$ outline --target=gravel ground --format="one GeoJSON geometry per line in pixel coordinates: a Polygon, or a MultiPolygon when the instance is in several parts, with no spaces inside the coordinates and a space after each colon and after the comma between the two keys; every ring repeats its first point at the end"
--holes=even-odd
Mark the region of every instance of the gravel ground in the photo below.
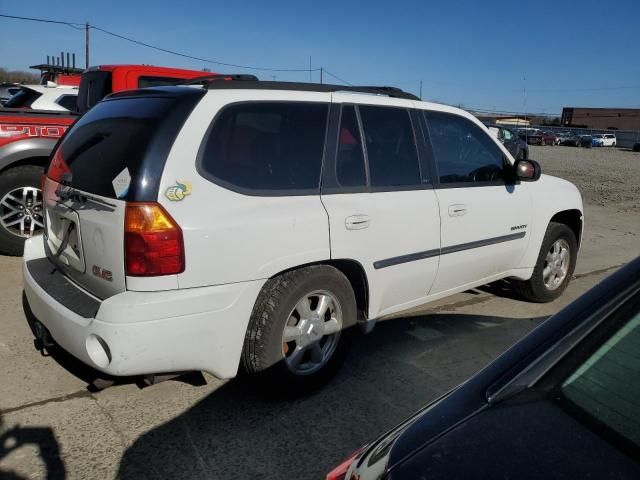
{"type": "Polygon", "coordinates": [[[551,147],[530,146],[530,157],[540,162],[543,172],[564,178],[575,183],[582,193],[584,203],[588,205],[597,205],[612,208],[621,213],[640,213],[640,207],[640,154],[629,150],[605,147],[592,149],[559,146],[551,147]]]}

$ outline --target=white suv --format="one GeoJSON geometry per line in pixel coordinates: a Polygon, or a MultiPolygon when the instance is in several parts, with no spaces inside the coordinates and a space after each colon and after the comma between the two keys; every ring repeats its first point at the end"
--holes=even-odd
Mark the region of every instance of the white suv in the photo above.
{"type": "Polygon", "coordinates": [[[235,79],[214,81],[204,87],[162,87],[113,94],[76,122],[59,145],[49,167],[44,192],[46,219],[45,236],[27,240],[24,256],[25,292],[39,331],[84,362],[108,374],[124,375],[203,370],[223,379],[235,376],[239,367],[282,382],[283,388],[294,390],[324,381],[341,361],[354,325],[373,326],[374,320],[505,277],[532,301],[549,301],[562,294],[574,269],[583,224],[581,195],[573,184],[541,173],[537,162],[515,160],[475,117],[459,109],[424,102],[397,89],[342,87],[235,79]]]}

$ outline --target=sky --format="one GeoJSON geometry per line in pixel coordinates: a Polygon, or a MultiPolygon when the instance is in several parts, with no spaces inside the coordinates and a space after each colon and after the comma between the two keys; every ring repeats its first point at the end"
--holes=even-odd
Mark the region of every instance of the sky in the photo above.
{"type": "MultiPolygon", "coordinates": [[[[215,61],[268,68],[305,69],[322,67],[328,72],[354,85],[391,85],[418,94],[422,80],[422,98],[479,110],[559,114],[563,106],[620,107],[640,107],[640,27],[640,0],[593,1],[503,1],[441,0],[437,2],[412,0],[354,2],[346,1],[186,1],[85,1],[67,0],[60,2],[0,0],[0,14],[43,18],[92,25],[163,48],[215,61]]],[[[62,51],[76,52],[77,63],[84,66],[84,31],[65,26],[0,18],[0,66],[11,69],[24,69],[62,51]]],[[[131,43],[96,30],[90,30],[90,64],[139,63],[201,69],[230,73],[253,73],[265,80],[309,81],[309,72],[275,72],[233,68],[175,56],[131,43]]],[[[325,82],[342,83],[325,73],[325,82]]],[[[312,72],[313,81],[319,81],[319,72],[312,72]]]]}

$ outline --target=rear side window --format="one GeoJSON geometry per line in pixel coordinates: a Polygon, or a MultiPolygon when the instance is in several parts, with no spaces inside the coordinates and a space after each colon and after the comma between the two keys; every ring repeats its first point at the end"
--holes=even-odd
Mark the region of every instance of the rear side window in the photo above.
{"type": "Polygon", "coordinates": [[[438,112],[425,112],[432,146],[438,168],[440,184],[471,183],[469,184],[501,181],[504,176],[504,161],[502,151],[482,129],[469,120],[457,115],[438,112]]]}
{"type": "Polygon", "coordinates": [[[366,141],[366,147],[371,187],[388,187],[420,185],[421,181],[417,150],[412,126],[409,111],[401,108],[366,106],[360,105],[359,109],[366,141]]]}
{"type": "Polygon", "coordinates": [[[77,95],[63,95],[56,99],[55,103],[71,111],[77,111],[77,95]]]}
{"type": "Polygon", "coordinates": [[[361,136],[354,105],[343,106],[338,141],[338,150],[336,160],[336,178],[339,184],[343,187],[349,187],[366,186],[366,175],[361,136]]]}
{"type": "Polygon", "coordinates": [[[201,174],[213,181],[234,190],[271,194],[284,193],[310,193],[319,191],[321,165],[324,151],[328,110],[328,104],[295,102],[257,102],[233,104],[227,107],[216,117],[204,142],[199,158],[198,167],[201,174]]]}

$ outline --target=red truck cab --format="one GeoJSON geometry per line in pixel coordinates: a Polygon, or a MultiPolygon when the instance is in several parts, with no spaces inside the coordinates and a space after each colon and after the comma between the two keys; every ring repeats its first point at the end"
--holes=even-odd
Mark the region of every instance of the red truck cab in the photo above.
{"type": "Polygon", "coordinates": [[[206,72],[183,69],[143,65],[104,65],[90,68],[83,73],[78,96],[78,110],[82,113],[90,108],[107,95],[114,92],[125,90],[157,86],[178,84],[182,81],[210,75],[206,72]]]}

